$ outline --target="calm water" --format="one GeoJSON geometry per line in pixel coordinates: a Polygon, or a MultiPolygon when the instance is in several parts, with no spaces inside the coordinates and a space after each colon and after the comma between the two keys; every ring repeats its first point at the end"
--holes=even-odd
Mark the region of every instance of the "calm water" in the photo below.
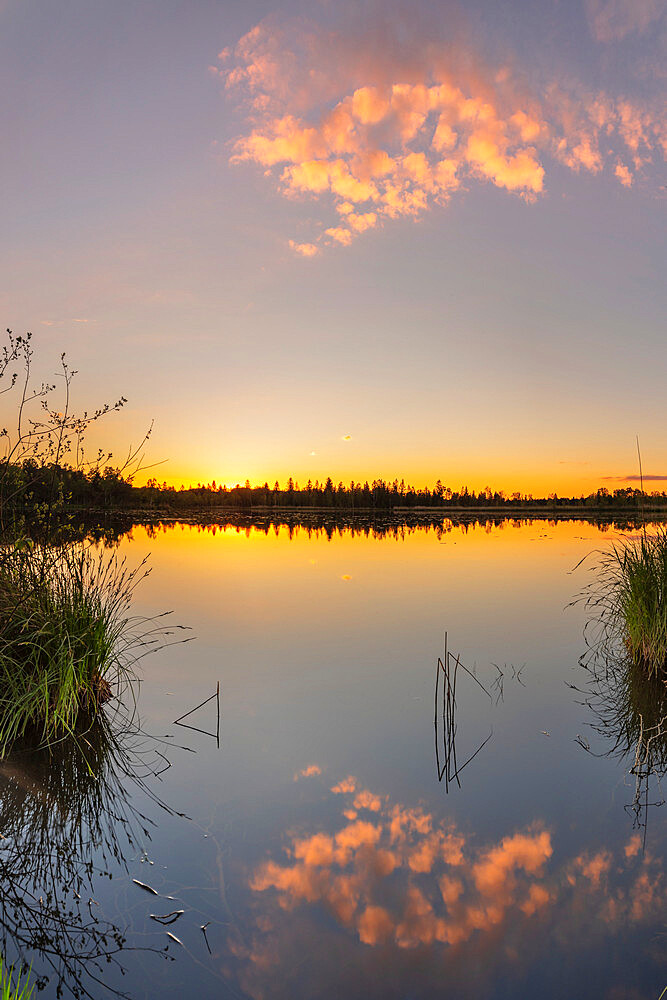
{"type": "MultiPolygon", "coordinates": [[[[569,573],[583,556],[619,533],[590,523],[537,521],[436,531],[417,529],[386,536],[226,529],[206,530],[180,524],[152,535],[138,526],[120,547],[132,562],[151,552],[152,572],[136,596],[140,614],[174,609],[174,621],[192,626],[196,641],[168,647],[143,661],[139,708],[144,736],[123,733],[122,720],[111,722],[118,746],[109,749],[109,733],[91,738],[97,781],[64,750],[50,765],[25,757],[0,764],[0,860],[5,865],[5,953],[46,923],[57,961],[69,961],[71,984],[85,955],[102,954],[99,968],[87,961],[83,982],[93,997],[105,992],[92,976],[134,997],[367,998],[657,998],[667,984],[664,849],[667,833],[659,783],[651,781],[647,807],[636,808],[632,759],[588,754],[576,737],[602,755],[612,744],[590,728],[597,718],[578,691],[588,682],[581,667],[583,608],[565,608],[587,580],[586,568],[569,573]],[[434,684],[446,630],[449,647],[472,672],[457,671],[455,749],[459,766],[484,744],[456,781],[439,781],[435,757],[434,684]],[[174,726],[174,720],[213,694],[220,681],[220,747],[216,739],[216,700],[182,720],[214,735],[174,726]],[[30,882],[33,892],[23,912],[17,894],[30,882]],[[171,925],[150,918],[183,909],[171,925]]],[[[56,995],[53,971],[43,996],[56,995]]]]}

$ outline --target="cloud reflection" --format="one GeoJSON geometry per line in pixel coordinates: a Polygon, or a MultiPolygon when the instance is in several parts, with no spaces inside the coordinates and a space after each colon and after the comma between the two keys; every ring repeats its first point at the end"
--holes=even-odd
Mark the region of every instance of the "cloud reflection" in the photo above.
{"type": "Polygon", "coordinates": [[[459,969],[488,951],[495,961],[519,958],[522,942],[531,939],[531,961],[536,945],[575,947],[591,938],[653,920],[664,908],[662,863],[648,855],[641,856],[636,834],[614,855],[608,848],[556,860],[552,833],[540,821],[484,846],[449,822],[439,822],[425,809],[398,804],[365,788],[351,775],[332,787],[330,803],[339,816],[327,829],[308,834],[293,832],[287,836],[282,859],[268,858],[249,877],[257,917],[254,939],[233,944],[234,954],[243,961],[242,986],[254,997],[264,996],[267,973],[274,977],[288,950],[311,947],[303,940],[322,933],[322,912],[328,914],[330,947],[352,970],[372,960],[372,949],[379,949],[386,972],[393,963],[401,967],[413,952],[426,969],[454,961],[459,969]]]}

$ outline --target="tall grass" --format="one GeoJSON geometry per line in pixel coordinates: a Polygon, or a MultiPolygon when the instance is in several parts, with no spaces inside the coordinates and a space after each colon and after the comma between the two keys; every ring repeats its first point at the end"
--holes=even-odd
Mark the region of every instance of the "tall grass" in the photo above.
{"type": "Polygon", "coordinates": [[[93,719],[102,704],[111,698],[114,687],[130,679],[132,662],[137,658],[136,644],[150,644],[153,632],[144,619],[131,618],[128,612],[134,588],[146,572],[144,563],[131,571],[123,561],[87,545],[36,545],[26,541],[9,545],[0,555],[0,756],[5,755],[15,742],[27,738],[38,743],[50,743],[74,731],[81,719],[93,719]]]}
{"type": "Polygon", "coordinates": [[[659,528],[655,534],[643,533],[637,537],[614,543],[609,549],[599,554],[594,570],[595,578],[584,593],[585,603],[592,616],[590,623],[596,635],[596,641],[606,647],[621,644],[633,662],[645,669],[649,676],[661,676],[667,673],[667,529],[659,528]]]}
{"type": "Polygon", "coordinates": [[[33,986],[29,985],[29,972],[26,975],[22,985],[21,980],[22,977],[20,971],[16,978],[16,982],[13,982],[14,976],[13,966],[7,969],[3,962],[2,958],[0,955],[0,1000],[30,1000],[33,994],[33,986]]]}

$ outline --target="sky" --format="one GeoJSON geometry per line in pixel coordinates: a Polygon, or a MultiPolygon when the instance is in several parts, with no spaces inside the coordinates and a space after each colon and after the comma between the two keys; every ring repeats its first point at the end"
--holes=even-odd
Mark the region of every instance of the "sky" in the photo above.
{"type": "MultiPolygon", "coordinates": [[[[49,378],[63,350],[78,372],[73,401],[82,410],[123,395],[129,403],[96,427],[89,444],[107,446],[119,460],[153,422],[145,472],[171,484],[285,481],[404,479],[412,483],[567,495],[634,484],[639,436],[647,489],[664,489],[667,478],[665,271],[667,4],[662,0],[471,0],[464,3],[222,0],[0,0],[3,238],[0,250],[0,299],[4,327],[33,333],[36,375],[49,378]]],[[[11,419],[11,396],[0,397],[3,422],[11,419]]]]}

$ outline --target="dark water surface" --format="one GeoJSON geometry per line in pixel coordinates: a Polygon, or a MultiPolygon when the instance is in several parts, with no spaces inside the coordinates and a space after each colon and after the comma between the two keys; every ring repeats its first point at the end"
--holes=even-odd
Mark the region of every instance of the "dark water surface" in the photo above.
{"type": "Polygon", "coordinates": [[[620,534],[587,522],[505,522],[499,525],[403,530],[378,538],[361,534],[174,526],[154,534],[139,526],[120,545],[132,562],[151,552],[152,573],[136,596],[138,613],[174,609],[174,621],[191,625],[197,641],[168,647],[143,661],[139,708],[143,734],[129,733],[120,718],[89,738],[93,772],[66,759],[13,758],[0,766],[0,861],[4,866],[4,950],[11,960],[21,940],[36,972],[50,975],[43,996],[54,996],[57,976],[30,945],[40,931],[54,945],[53,966],[65,959],[65,983],[83,985],[94,997],[106,995],[100,981],[133,997],[372,998],[590,998],[656,1000],[667,983],[667,903],[664,862],[667,829],[656,775],[636,801],[635,753],[595,756],[611,749],[614,741],[594,731],[597,705],[583,704],[590,673],[581,668],[583,607],[565,608],[589,578],[585,566],[570,574],[582,556],[620,534]],[[456,779],[452,766],[440,782],[435,755],[434,685],[446,630],[450,648],[473,673],[457,670],[454,717],[445,711],[446,677],[441,674],[438,712],[441,766],[450,743],[442,722],[453,723],[458,766],[483,746],[456,779]],[[183,721],[213,734],[175,726],[174,720],[213,694],[220,681],[220,747],[215,699],[183,721]],[[183,909],[168,926],[150,918],[183,909]],[[87,956],[101,955],[100,972],[87,956]]]}

